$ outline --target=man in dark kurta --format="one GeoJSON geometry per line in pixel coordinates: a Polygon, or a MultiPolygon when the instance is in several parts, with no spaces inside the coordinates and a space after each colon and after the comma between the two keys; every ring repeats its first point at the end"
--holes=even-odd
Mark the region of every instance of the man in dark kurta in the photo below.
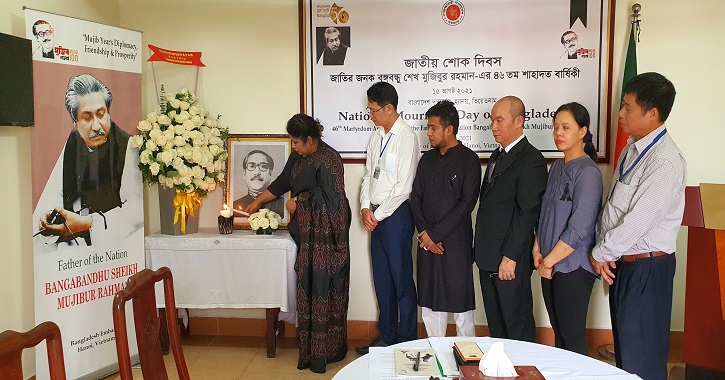
{"type": "Polygon", "coordinates": [[[428,130],[427,134],[432,149],[424,153],[419,163],[411,195],[411,207],[420,243],[417,254],[417,269],[418,303],[422,308],[422,316],[428,336],[445,336],[449,311],[454,313],[458,336],[475,336],[474,314],[475,304],[473,275],[472,228],[471,214],[479,194],[481,175],[481,166],[477,154],[456,139],[459,123],[458,112],[451,101],[440,101],[426,112],[428,130]]]}

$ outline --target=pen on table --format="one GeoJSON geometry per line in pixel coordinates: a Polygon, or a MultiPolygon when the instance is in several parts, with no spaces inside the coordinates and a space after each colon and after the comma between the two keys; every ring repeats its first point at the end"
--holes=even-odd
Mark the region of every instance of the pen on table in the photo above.
{"type": "Polygon", "coordinates": [[[419,370],[420,360],[420,355],[421,357],[420,351],[418,351],[413,367],[414,372],[419,370]]]}

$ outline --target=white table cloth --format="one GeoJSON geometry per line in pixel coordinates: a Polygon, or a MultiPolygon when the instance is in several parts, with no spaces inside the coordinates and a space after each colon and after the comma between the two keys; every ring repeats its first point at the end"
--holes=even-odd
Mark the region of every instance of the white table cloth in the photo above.
{"type": "MultiPolygon", "coordinates": [[[[146,267],[155,270],[164,266],[169,267],[173,274],[176,304],[180,308],[280,308],[280,320],[296,324],[296,275],[294,271],[296,256],[296,246],[286,230],[278,230],[272,235],[256,235],[252,230],[235,230],[232,234],[222,235],[215,229],[201,229],[196,234],[176,236],[158,234],[145,237],[146,267]]],[[[156,292],[158,307],[163,307],[163,288],[157,283],[156,292]]]]}
{"type": "MultiPolygon", "coordinates": [[[[562,379],[589,380],[632,380],[640,378],[607,363],[579,354],[549,346],[512,340],[483,337],[470,338],[460,337],[447,337],[445,338],[432,338],[439,341],[432,346],[438,346],[452,347],[454,341],[476,341],[485,353],[494,342],[500,341],[504,343],[504,350],[515,365],[535,365],[547,380],[562,379]]],[[[343,368],[334,376],[332,380],[372,380],[369,358],[371,354],[360,357],[343,368]]],[[[428,339],[420,339],[415,341],[407,342],[392,346],[393,347],[426,348],[431,346],[428,339]]],[[[454,360],[451,348],[442,353],[440,349],[436,350],[436,356],[445,356],[445,360],[454,360]]]]}

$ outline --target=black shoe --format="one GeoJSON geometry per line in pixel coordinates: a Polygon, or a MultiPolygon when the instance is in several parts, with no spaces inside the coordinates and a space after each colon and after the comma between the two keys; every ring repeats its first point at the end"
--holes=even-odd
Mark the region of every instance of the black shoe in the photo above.
{"type": "Polygon", "coordinates": [[[378,337],[377,337],[367,346],[358,347],[357,346],[356,351],[359,355],[365,355],[369,353],[369,347],[387,347],[388,345],[378,337]]]}

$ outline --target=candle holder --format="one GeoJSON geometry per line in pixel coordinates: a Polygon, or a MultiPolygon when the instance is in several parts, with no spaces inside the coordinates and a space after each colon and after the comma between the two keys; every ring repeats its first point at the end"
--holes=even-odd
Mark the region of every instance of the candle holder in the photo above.
{"type": "Polygon", "coordinates": [[[222,234],[231,234],[233,230],[233,216],[228,217],[228,218],[220,215],[219,217],[218,215],[218,221],[219,233],[222,234]]]}

